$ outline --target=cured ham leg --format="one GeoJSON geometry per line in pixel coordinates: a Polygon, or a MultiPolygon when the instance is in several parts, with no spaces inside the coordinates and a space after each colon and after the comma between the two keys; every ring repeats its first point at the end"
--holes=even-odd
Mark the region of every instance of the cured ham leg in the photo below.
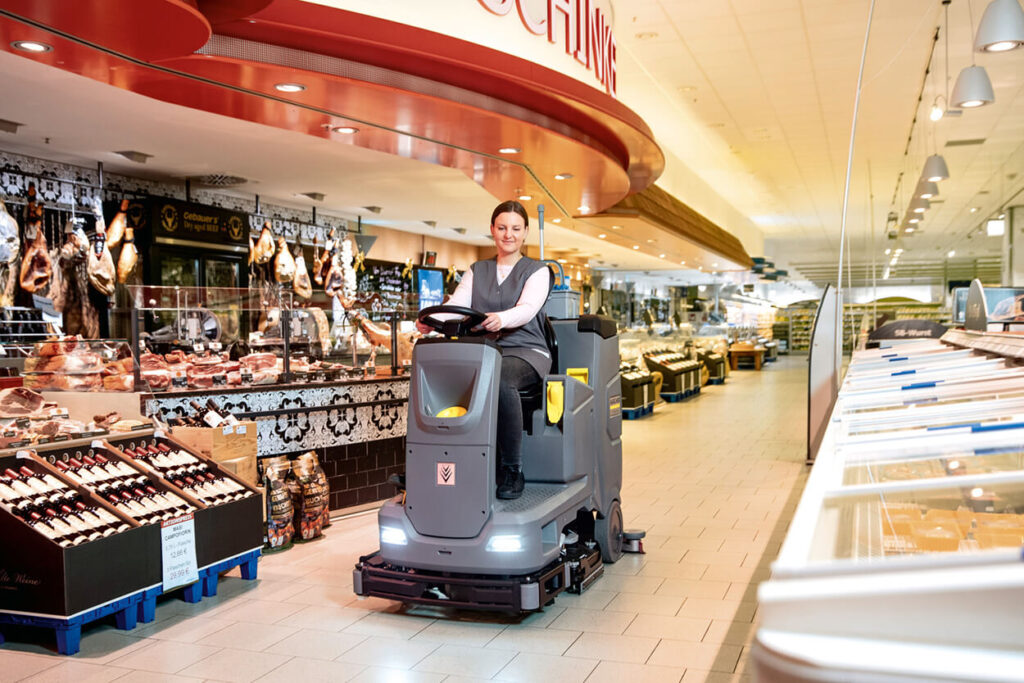
{"type": "Polygon", "coordinates": [[[9,214],[4,203],[0,199],[0,264],[13,263],[17,258],[20,250],[19,227],[14,217],[9,214]]]}
{"type": "Polygon", "coordinates": [[[258,264],[266,264],[274,257],[274,243],[269,222],[265,222],[255,246],[254,262],[258,264]]]}
{"type": "Polygon", "coordinates": [[[123,285],[136,269],[138,262],[138,253],[134,243],[134,230],[131,228],[126,228],[123,247],[119,256],[117,271],[117,281],[123,285]]]}
{"type": "Polygon", "coordinates": [[[284,237],[279,237],[277,254],[274,260],[274,276],[278,283],[287,283],[292,281],[295,275],[296,265],[284,237]]]}
{"type": "Polygon", "coordinates": [[[107,228],[107,249],[114,250],[120,245],[126,234],[127,224],[127,216],[126,214],[129,202],[127,199],[123,199],[120,205],[120,209],[116,214],[107,228]]]}
{"type": "Polygon", "coordinates": [[[306,269],[304,258],[301,253],[295,258],[295,275],[293,281],[293,287],[296,294],[301,298],[307,300],[311,299],[312,295],[312,287],[309,275],[306,269]]]}
{"type": "Polygon", "coordinates": [[[43,230],[41,225],[36,225],[35,238],[28,248],[22,261],[19,281],[22,289],[30,293],[36,293],[43,289],[49,284],[52,273],[52,262],[48,253],[48,248],[43,230]]]}
{"type": "Polygon", "coordinates": [[[328,296],[332,297],[341,293],[344,283],[344,279],[341,267],[336,256],[330,260],[330,267],[324,279],[324,288],[328,296]]]}
{"type": "Polygon", "coordinates": [[[115,286],[116,272],[112,257],[106,242],[106,229],[102,214],[102,205],[100,200],[98,196],[94,200],[94,212],[96,216],[96,228],[97,238],[88,251],[87,262],[87,270],[90,283],[100,292],[107,296],[113,294],[115,286]]]}
{"type": "Polygon", "coordinates": [[[323,285],[322,270],[323,260],[319,249],[318,248],[318,241],[316,236],[314,236],[313,249],[314,250],[313,257],[313,280],[318,285],[323,285]]]}

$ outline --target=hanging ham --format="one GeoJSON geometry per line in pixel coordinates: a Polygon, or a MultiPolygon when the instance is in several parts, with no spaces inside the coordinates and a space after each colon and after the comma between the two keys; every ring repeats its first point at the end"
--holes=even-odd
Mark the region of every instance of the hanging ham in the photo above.
{"type": "Polygon", "coordinates": [[[21,265],[20,282],[21,288],[30,293],[36,293],[43,289],[49,284],[52,273],[52,267],[44,232],[41,225],[37,224],[35,228],[35,238],[27,249],[21,265]]]}
{"type": "Polygon", "coordinates": [[[304,257],[301,251],[295,259],[295,274],[293,282],[293,287],[295,292],[300,298],[308,300],[312,298],[312,288],[309,275],[305,265],[304,257]]]}
{"type": "Polygon", "coordinates": [[[344,279],[342,269],[338,260],[337,255],[330,260],[330,267],[324,280],[325,291],[330,298],[341,293],[344,283],[344,279]]]}
{"type": "Polygon", "coordinates": [[[107,228],[107,248],[112,251],[116,249],[121,243],[126,234],[127,224],[127,210],[129,202],[127,199],[123,199],[120,205],[120,209],[116,214],[107,228]]]}
{"type": "Polygon", "coordinates": [[[91,250],[89,240],[81,228],[77,228],[69,237],[60,251],[55,265],[62,270],[65,290],[63,300],[64,331],[69,334],[77,334],[85,338],[93,339],[99,337],[99,314],[89,297],[89,278],[87,272],[87,255],[91,250]]]}
{"type": "Polygon", "coordinates": [[[321,285],[323,284],[323,280],[321,271],[322,267],[322,258],[321,253],[318,247],[318,241],[316,236],[314,236],[313,249],[314,250],[313,257],[313,279],[316,284],[321,285]]]}
{"type": "Polygon", "coordinates": [[[87,268],[88,278],[93,287],[106,296],[113,295],[116,277],[116,270],[106,240],[106,229],[102,214],[102,205],[98,196],[94,201],[94,212],[96,216],[96,235],[87,256],[87,268]]]}
{"type": "Polygon", "coordinates": [[[274,262],[274,276],[278,283],[287,283],[292,281],[295,275],[296,265],[284,237],[278,237],[278,244],[277,253],[274,262]]]}
{"type": "Polygon", "coordinates": [[[117,281],[123,285],[135,270],[138,263],[138,253],[134,243],[134,230],[131,228],[126,228],[123,245],[119,256],[117,268],[117,281]]]}
{"type": "Polygon", "coordinates": [[[265,221],[255,247],[254,261],[258,264],[266,264],[273,258],[275,249],[273,238],[270,228],[270,223],[265,221]]]}
{"type": "Polygon", "coordinates": [[[13,263],[17,258],[20,250],[19,229],[17,222],[14,217],[9,214],[4,203],[0,199],[0,264],[13,263]]]}

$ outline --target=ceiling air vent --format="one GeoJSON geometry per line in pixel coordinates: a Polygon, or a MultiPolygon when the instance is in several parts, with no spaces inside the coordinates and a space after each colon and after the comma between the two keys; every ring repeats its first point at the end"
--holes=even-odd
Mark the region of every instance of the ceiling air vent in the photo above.
{"type": "Polygon", "coordinates": [[[217,187],[221,188],[228,187],[237,187],[245,184],[249,181],[245,178],[238,176],[226,174],[215,173],[196,176],[191,176],[187,179],[198,185],[208,187],[217,187]]]}
{"type": "Polygon", "coordinates": [[[979,145],[983,144],[987,139],[982,138],[975,139],[970,139],[948,140],[945,144],[946,147],[957,147],[979,145]]]}

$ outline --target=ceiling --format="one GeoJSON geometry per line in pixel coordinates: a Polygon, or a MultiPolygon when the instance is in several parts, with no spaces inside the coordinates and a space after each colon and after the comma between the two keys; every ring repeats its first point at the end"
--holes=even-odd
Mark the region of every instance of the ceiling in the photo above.
{"type": "MultiPolygon", "coordinates": [[[[666,159],[659,185],[741,238],[752,255],[765,255],[819,283],[835,280],[852,114],[868,12],[869,0],[631,0],[614,2],[620,100],[646,122],[666,159]]],[[[7,94],[0,117],[26,124],[17,135],[0,134],[0,148],[89,166],[100,160],[115,172],[153,177],[179,177],[208,172],[232,173],[253,180],[240,190],[297,206],[314,205],[297,194],[324,192],[318,209],[353,217],[369,204],[384,207],[376,223],[484,245],[493,194],[464,171],[348,144],[334,136],[312,135],[158,101],[0,51],[0,83],[7,94]],[[154,155],[143,166],[112,155],[115,149],[134,149],[154,155]],[[451,228],[467,228],[465,237],[451,228]]],[[[952,272],[994,273],[1002,241],[970,233],[1024,186],[1024,50],[976,57],[988,69],[996,94],[996,104],[933,123],[926,116],[934,97],[944,91],[945,31],[935,44],[936,29],[944,24],[941,0],[877,1],[865,61],[847,219],[853,285],[870,282],[872,261],[878,278],[887,259],[886,216],[892,210],[902,217],[910,191],[899,182],[915,184],[925,157],[935,149],[945,155],[951,171],[919,232],[899,239],[903,254],[889,281],[937,284],[952,272]],[[982,144],[946,146],[950,142],[979,139],[982,144]]],[[[603,227],[570,215],[576,207],[550,199],[545,242],[566,254],[571,250],[594,265],[634,271],[661,270],[669,283],[685,270],[658,257],[665,245],[599,240],[603,227]]],[[[949,8],[949,84],[971,59],[968,0],[954,0],[949,8]]],[[[975,23],[987,3],[972,4],[975,23]]],[[[518,161],[489,161],[521,169],[518,161]]]]}

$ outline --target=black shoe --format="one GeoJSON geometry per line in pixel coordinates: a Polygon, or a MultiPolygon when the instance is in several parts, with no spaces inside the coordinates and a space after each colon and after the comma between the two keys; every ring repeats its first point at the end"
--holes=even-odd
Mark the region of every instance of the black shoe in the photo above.
{"type": "Polygon", "coordinates": [[[505,500],[517,499],[522,495],[525,484],[524,476],[521,469],[507,466],[503,466],[500,471],[499,480],[497,488],[497,498],[505,500]]]}

